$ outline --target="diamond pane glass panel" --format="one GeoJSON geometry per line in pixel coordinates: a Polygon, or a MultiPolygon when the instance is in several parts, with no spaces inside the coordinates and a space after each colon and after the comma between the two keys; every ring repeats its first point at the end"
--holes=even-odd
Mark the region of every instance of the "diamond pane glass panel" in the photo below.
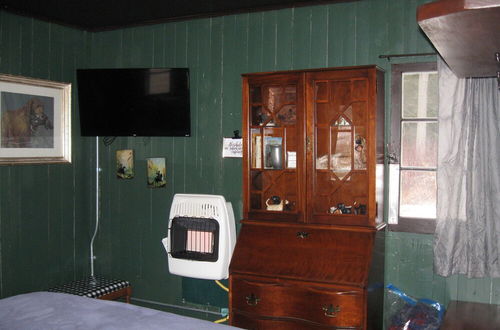
{"type": "Polygon", "coordinates": [[[351,104],[344,112],[344,116],[351,122],[353,122],[353,109],[351,104]]]}
{"type": "Polygon", "coordinates": [[[252,126],[256,126],[263,125],[269,118],[269,113],[262,108],[262,106],[252,106],[251,111],[251,118],[252,126]]]}
{"type": "Polygon", "coordinates": [[[400,203],[400,216],[414,218],[436,218],[436,192],[437,188],[436,183],[436,172],[432,171],[417,171],[401,170],[400,203]]]}
{"type": "Polygon", "coordinates": [[[260,87],[254,87],[250,88],[250,102],[253,103],[260,103],[262,102],[261,89],[260,87]]]}
{"type": "Polygon", "coordinates": [[[402,122],[401,139],[401,165],[404,167],[426,167],[435,168],[437,164],[437,150],[438,128],[437,122],[402,122]]]}
{"type": "Polygon", "coordinates": [[[335,121],[334,126],[341,127],[347,127],[347,128],[351,125],[349,121],[345,118],[342,116],[341,116],[335,121]]]}
{"type": "Polygon", "coordinates": [[[283,89],[280,85],[279,87],[269,87],[267,91],[268,91],[267,105],[268,109],[274,112],[275,110],[280,108],[282,103],[283,97],[283,89]]]}
{"type": "Polygon", "coordinates": [[[341,179],[351,171],[352,167],[352,158],[351,151],[352,153],[351,138],[351,131],[338,131],[335,138],[336,141],[332,141],[332,149],[331,164],[331,168],[336,175],[341,179]]]}
{"type": "Polygon", "coordinates": [[[294,105],[284,105],[278,112],[276,116],[279,126],[286,126],[295,125],[296,123],[296,106],[294,105]]]}
{"type": "Polygon", "coordinates": [[[290,103],[291,103],[295,102],[297,97],[296,94],[296,86],[292,85],[290,86],[286,86],[285,89],[285,102],[290,103]]]}
{"type": "Polygon", "coordinates": [[[415,73],[403,73],[402,96],[402,118],[437,118],[438,97],[437,72],[417,72],[415,73]]]}
{"type": "Polygon", "coordinates": [[[262,178],[262,171],[257,171],[253,170],[255,171],[251,171],[251,189],[254,190],[261,190],[263,189],[262,178]]]}

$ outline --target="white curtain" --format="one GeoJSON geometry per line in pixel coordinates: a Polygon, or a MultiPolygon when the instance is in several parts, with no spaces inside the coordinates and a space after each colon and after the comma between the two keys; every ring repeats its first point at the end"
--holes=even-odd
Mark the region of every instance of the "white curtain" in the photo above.
{"type": "Polygon", "coordinates": [[[439,138],[437,184],[437,224],[434,240],[434,267],[437,274],[444,276],[463,274],[469,277],[500,277],[500,99],[500,94],[496,78],[474,78],[458,79],[442,60],[438,58],[439,90],[439,138]]]}

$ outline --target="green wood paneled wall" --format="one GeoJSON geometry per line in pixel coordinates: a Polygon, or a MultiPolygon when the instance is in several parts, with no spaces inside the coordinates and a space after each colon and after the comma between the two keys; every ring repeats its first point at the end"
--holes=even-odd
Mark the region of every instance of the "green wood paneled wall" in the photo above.
{"type": "MultiPolygon", "coordinates": [[[[88,162],[94,146],[79,137],[77,115],[73,115],[73,164],[42,165],[22,165],[0,166],[0,298],[19,293],[45,289],[56,284],[80,277],[88,271],[88,242],[91,225],[89,217],[93,208],[93,188],[87,179],[91,174],[92,168],[88,162]]],[[[74,83],[75,67],[86,64],[86,33],[27,18],[13,15],[0,11],[0,73],[11,74],[74,83]]],[[[73,114],[75,109],[75,88],[73,84],[73,114]]]]}
{"type": "MultiPolygon", "coordinates": [[[[177,192],[211,193],[222,194],[234,204],[237,217],[241,214],[241,164],[238,160],[221,158],[221,138],[240,128],[241,116],[240,74],[250,72],[353,65],[376,64],[386,69],[387,88],[390,83],[390,63],[377,57],[382,54],[431,52],[433,49],[420,31],[415,20],[417,5],[428,1],[408,1],[373,0],[228,16],[92,34],[90,66],[95,67],[118,66],[146,66],[189,67],[191,71],[192,91],[193,136],[189,138],[121,138],[104,152],[103,172],[104,218],[100,239],[102,258],[99,265],[107,272],[127,277],[135,283],[137,296],[164,302],[179,302],[182,298],[204,304],[226,305],[225,296],[220,297],[212,284],[184,279],[181,287],[179,278],[168,275],[165,256],[158,241],[166,234],[166,222],[172,195],[177,192]],[[168,186],[164,191],[148,190],[145,186],[145,157],[159,156],[167,158],[168,186]],[[130,182],[115,180],[113,173],[115,149],[131,148],[136,151],[137,178],[130,182]]],[[[467,298],[478,301],[498,301],[498,282],[490,279],[470,280],[460,277],[446,279],[435,276],[432,271],[432,236],[391,233],[387,237],[387,282],[391,282],[414,295],[434,298],[444,303],[453,298],[467,298]]],[[[398,59],[407,62],[435,59],[430,57],[398,59]]]]}
{"type": "MultiPolygon", "coordinates": [[[[221,194],[232,202],[237,218],[241,217],[241,159],[221,159],[222,138],[241,128],[241,74],[249,72],[375,64],[386,70],[386,98],[390,98],[390,63],[431,60],[435,57],[395,59],[390,62],[378,58],[379,54],[419,53],[433,50],[415,22],[416,7],[424,1],[363,0],[356,2],[307,7],[178,22],[89,34],[2,13],[0,17],[1,72],[40,76],[57,80],[74,81],[75,67],[189,67],[191,74],[192,137],[186,138],[118,138],[108,147],[100,141],[99,161],[100,165],[101,221],[96,244],[96,273],[128,279],[133,283],[135,297],[158,302],[183,305],[184,301],[213,306],[227,306],[227,295],[209,281],[184,279],[168,274],[166,255],[160,241],[166,235],[168,214],[174,193],[198,193],[221,194]],[[167,187],[163,189],[146,188],[146,161],[147,157],[165,157],[167,162],[167,187]],[[115,177],[115,152],[120,149],[134,149],[136,176],[131,180],[120,180],[115,177]]],[[[87,271],[88,243],[93,228],[95,185],[95,140],[77,136],[77,116],[74,116],[74,165],[26,166],[0,167],[0,256],[2,292],[4,296],[39,287],[46,283],[87,271]],[[42,280],[35,279],[34,271],[45,274],[42,280]]],[[[446,304],[451,298],[500,303],[500,283],[493,279],[467,279],[461,276],[442,278],[432,274],[432,236],[389,232],[386,247],[386,280],[415,296],[433,298],[446,304]]],[[[387,119],[391,113],[387,103],[387,119]]]]}
{"type": "Polygon", "coordinates": [[[500,278],[486,278],[470,279],[463,276],[451,276],[446,278],[433,274],[433,235],[426,235],[407,233],[397,233],[391,232],[386,237],[386,283],[392,283],[404,290],[409,294],[418,297],[434,299],[446,305],[451,300],[457,300],[487,303],[500,304],[500,278]]]}

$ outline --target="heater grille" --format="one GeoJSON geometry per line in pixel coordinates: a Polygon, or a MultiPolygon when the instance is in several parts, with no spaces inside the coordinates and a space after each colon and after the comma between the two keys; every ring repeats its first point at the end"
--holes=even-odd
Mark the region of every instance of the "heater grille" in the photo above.
{"type": "Polygon", "coordinates": [[[170,231],[171,247],[170,253],[172,257],[182,259],[201,261],[206,261],[217,262],[219,255],[218,251],[219,241],[219,223],[215,219],[207,218],[183,217],[176,217],[172,219],[170,231]]]}
{"type": "Polygon", "coordinates": [[[204,218],[219,219],[223,216],[219,206],[217,204],[213,204],[200,201],[187,200],[185,201],[181,201],[172,205],[171,214],[175,214],[177,216],[188,216],[194,218],[204,218]]]}

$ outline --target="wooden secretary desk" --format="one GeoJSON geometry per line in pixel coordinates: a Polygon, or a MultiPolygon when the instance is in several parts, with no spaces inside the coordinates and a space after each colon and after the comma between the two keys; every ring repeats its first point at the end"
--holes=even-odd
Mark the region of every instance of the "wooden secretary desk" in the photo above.
{"type": "Polygon", "coordinates": [[[383,217],[384,130],[384,89],[383,72],[375,66],[363,66],[314,70],[243,74],[243,190],[244,218],[230,266],[230,324],[247,329],[381,329],[383,304],[383,217]]]}

